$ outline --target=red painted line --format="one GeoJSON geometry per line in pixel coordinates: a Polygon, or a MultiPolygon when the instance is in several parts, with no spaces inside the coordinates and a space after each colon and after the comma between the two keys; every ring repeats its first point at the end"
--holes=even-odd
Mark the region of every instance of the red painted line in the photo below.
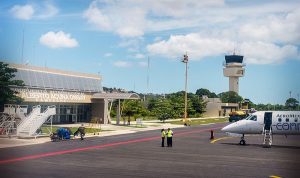
{"type": "MultiPolygon", "coordinates": [[[[87,147],[73,149],[60,151],[44,153],[35,155],[32,155],[15,158],[3,160],[0,160],[0,164],[12,163],[15,162],[27,160],[35,159],[39,158],[52,156],[64,154],[77,152],[90,150],[93,149],[98,149],[115,146],[128,144],[133,143],[144,142],[162,138],[159,136],[154,136],[156,137],[151,137],[139,139],[111,143],[100,145],[91,146],[87,147]]],[[[222,128],[223,127],[214,127],[216,128],[212,128],[199,130],[183,132],[174,133],[176,134],[176,137],[190,134],[195,133],[199,133],[207,131],[214,130],[222,128]]]]}

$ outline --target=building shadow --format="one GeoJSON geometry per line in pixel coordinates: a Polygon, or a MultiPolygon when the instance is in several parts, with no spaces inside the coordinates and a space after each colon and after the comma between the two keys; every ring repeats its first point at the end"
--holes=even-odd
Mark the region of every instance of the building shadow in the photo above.
{"type": "MultiPolygon", "coordinates": [[[[252,147],[263,147],[263,145],[261,144],[251,144],[241,145],[238,143],[219,143],[225,145],[229,145],[243,147],[249,147],[247,146],[252,147]]],[[[296,149],[296,150],[300,149],[300,146],[284,145],[272,145],[271,148],[281,148],[292,149],[296,149]]]]}

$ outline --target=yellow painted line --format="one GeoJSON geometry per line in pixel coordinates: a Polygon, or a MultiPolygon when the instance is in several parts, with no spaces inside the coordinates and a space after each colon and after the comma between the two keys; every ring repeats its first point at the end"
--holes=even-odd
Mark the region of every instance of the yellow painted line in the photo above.
{"type": "Polygon", "coordinates": [[[220,140],[222,140],[231,138],[233,137],[220,137],[222,138],[215,139],[210,142],[210,143],[214,143],[220,140]]]}
{"type": "Polygon", "coordinates": [[[272,175],[270,176],[268,177],[270,178],[282,178],[280,176],[272,175]]]}

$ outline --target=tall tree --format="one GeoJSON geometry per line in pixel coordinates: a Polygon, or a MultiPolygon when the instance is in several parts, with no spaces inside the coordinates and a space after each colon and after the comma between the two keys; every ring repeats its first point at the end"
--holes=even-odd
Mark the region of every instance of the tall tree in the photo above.
{"type": "Polygon", "coordinates": [[[284,105],[276,104],[273,105],[269,103],[267,104],[257,104],[252,107],[256,109],[254,110],[263,111],[270,110],[274,110],[281,111],[286,110],[286,107],[284,105]]]}
{"type": "MultiPolygon", "coordinates": [[[[184,95],[185,95],[184,91],[179,91],[181,92],[172,93],[167,95],[167,99],[169,100],[171,104],[171,108],[173,111],[173,117],[176,118],[184,117],[184,112],[185,107],[184,102],[185,104],[184,95]]],[[[187,113],[190,109],[190,101],[188,97],[187,109],[187,113]]]]}
{"type": "Polygon", "coordinates": [[[219,98],[220,97],[222,102],[225,103],[238,103],[242,101],[244,99],[235,92],[233,91],[227,91],[229,92],[224,92],[219,94],[219,98]]]}
{"type": "MultiPolygon", "coordinates": [[[[188,117],[193,116],[199,117],[205,110],[206,106],[206,104],[202,99],[201,97],[192,93],[188,93],[187,111],[188,117]]],[[[175,117],[184,117],[184,92],[183,91],[179,92],[170,94],[167,95],[167,98],[171,100],[172,105],[175,112],[175,117]]]]}
{"type": "Polygon", "coordinates": [[[136,118],[141,116],[145,116],[147,111],[146,110],[144,106],[143,105],[140,100],[125,100],[125,102],[124,100],[122,104],[123,106],[122,113],[123,115],[128,117],[128,120],[130,120],[130,117],[134,117],[136,120],[136,118]]]}
{"type": "Polygon", "coordinates": [[[172,106],[171,101],[168,99],[158,99],[155,104],[154,110],[153,111],[158,119],[164,122],[168,119],[175,118],[175,111],[172,106]]]}
{"type": "Polygon", "coordinates": [[[201,97],[200,97],[196,95],[192,94],[189,96],[192,107],[194,109],[195,113],[193,114],[191,114],[197,117],[201,116],[203,112],[204,114],[206,107],[206,105],[207,103],[203,101],[201,97]]]}
{"type": "Polygon", "coordinates": [[[210,98],[217,98],[218,96],[213,92],[211,92],[207,89],[201,88],[196,91],[196,95],[200,96],[201,97],[204,95],[208,96],[210,98]]]}
{"type": "Polygon", "coordinates": [[[289,109],[296,109],[299,104],[299,101],[294,98],[288,98],[286,101],[285,106],[289,109]]]}
{"type": "Polygon", "coordinates": [[[7,63],[1,62],[0,63],[0,106],[0,111],[3,111],[4,105],[5,104],[17,104],[22,102],[22,98],[21,98],[16,95],[19,93],[11,89],[12,86],[16,87],[20,86],[24,86],[24,82],[20,80],[14,80],[15,74],[13,74],[17,72],[17,69],[13,68],[10,68],[7,63]]]}

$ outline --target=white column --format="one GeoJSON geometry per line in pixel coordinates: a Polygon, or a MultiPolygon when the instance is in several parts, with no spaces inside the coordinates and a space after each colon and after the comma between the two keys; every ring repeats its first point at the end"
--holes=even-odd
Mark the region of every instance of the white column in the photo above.
{"type": "Polygon", "coordinates": [[[104,99],[104,121],[103,119],[104,123],[104,124],[108,124],[108,118],[109,120],[108,116],[109,112],[108,111],[109,107],[108,109],[108,102],[109,104],[108,99],[104,99]]]}
{"type": "Polygon", "coordinates": [[[117,111],[117,115],[116,124],[119,125],[120,121],[120,99],[118,99],[117,111]]]}
{"type": "Polygon", "coordinates": [[[239,93],[239,86],[238,81],[239,83],[239,77],[229,77],[229,91],[233,91],[237,93],[239,93]]]}

